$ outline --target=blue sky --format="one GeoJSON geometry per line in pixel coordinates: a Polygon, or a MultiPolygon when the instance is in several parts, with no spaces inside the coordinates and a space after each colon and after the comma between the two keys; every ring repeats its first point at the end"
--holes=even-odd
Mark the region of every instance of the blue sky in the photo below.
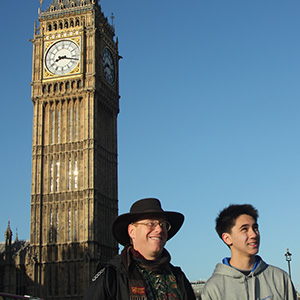
{"type": "MultiPolygon", "coordinates": [[[[218,212],[230,203],[251,203],[259,210],[261,237],[260,255],[269,263],[288,270],[284,255],[288,246],[292,255],[292,277],[297,288],[300,283],[300,241],[299,237],[300,179],[299,139],[300,91],[300,1],[264,0],[194,0],[184,1],[100,0],[101,7],[107,17],[113,13],[120,54],[124,57],[120,62],[120,112],[118,120],[119,166],[119,213],[127,212],[134,201],[141,198],[153,196],[161,199],[164,209],[182,212],[186,218],[182,229],[167,245],[175,265],[180,265],[190,280],[207,279],[211,274],[216,263],[229,254],[227,247],[222,244],[214,230],[214,221],[218,212]]],[[[19,239],[29,239],[30,219],[32,108],[30,89],[32,58],[33,25],[38,16],[39,0],[17,2],[4,1],[1,11],[6,12],[0,20],[2,43],[0,50],[2,70],[1,77],[1,115],[0,122],[2,145],[0,149],[1,169],[0,175],[2,204],[0,220],[3,241],[9,215],[14,236],[18,226],[19,239]]],[[[46,0],[43,5],[44,10],[52,1],[46,0]]]]}

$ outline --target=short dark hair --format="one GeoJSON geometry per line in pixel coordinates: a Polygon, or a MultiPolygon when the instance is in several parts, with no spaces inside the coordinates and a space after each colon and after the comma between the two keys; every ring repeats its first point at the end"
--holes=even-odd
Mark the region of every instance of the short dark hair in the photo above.
{"type": "Polygon", "coordinates": [[[257,223],[258,215],[258,211],[250,204],[244,204],[240,205],[236,204],[231,204],[220,212],[217,217],[216,220],[216,226],[215,228],[220,238],[222,239],[222,234],[225,233],[231,233],[231,229],[235,224],[236,219],[241,215],[245,214],[251,216],[257,223]]]}

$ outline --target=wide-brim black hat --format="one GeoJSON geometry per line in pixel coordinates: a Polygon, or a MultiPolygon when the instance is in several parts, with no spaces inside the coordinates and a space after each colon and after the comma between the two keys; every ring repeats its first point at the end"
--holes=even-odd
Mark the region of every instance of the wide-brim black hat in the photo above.
{"type": "Polygon", "coordinates": [[[136,201],[132,206],[129,213],[122,214],[115,219],[112,225],[112,231],[113,235],[117,242],[124,246],[130,243],[130,238],[128,234],[128,225],[139,220],[143,218],[156,217],[160,217],[165,219],[171,224],[171,228],[168,232],[168,236],[167,240],[171,239],[179,230],[183,224],[184,218],[183,214],[178,212],[168,211],[164,211],[159,200],[154,198],[147,198],[136,201]]]}

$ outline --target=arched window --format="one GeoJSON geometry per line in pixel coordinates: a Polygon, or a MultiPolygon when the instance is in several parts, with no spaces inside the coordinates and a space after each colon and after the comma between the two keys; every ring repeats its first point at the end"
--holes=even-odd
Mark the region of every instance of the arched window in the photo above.
{"type": "Polygon", "coordinates": [[[71,190],[72,174],[72,169],[71,158],[69,158],[68,165],[68,190],[71,190]]]}
{"type": "Polygon", "coordinates": [[[59,29],[63,29],[63,25],[61,21],[59,24],[59,29]]]}
{"type": "Polygon", "coordinates": [[[51,24],[48,24],[48,31],[52,31],[52,27],[51,24]]]}
{"type": "Polygon", "coordinates": [[[59,224],[59,218],[58,209],[56,209],[56,221],[55,236],[55,242],[59,241],[58,240],[58,236],[59,224]]]}
{"type": "Polygon", "coordinates": [[[55,31],[56,29],[57,31],[57,23],[54,23],[54,27],[53,25],[55,31]]]}
{"type": "Polygon", "coordinates": [[[66,28],[68,28],[68,22],[66,20],[64,26],[66,28]]]}
{"type": "Polygon", "coordinates": [[[50,215],[49,218],[50,216],[49,224],[50,222],[49,226],[50,224],[49,233],[49,242],[52,242],[53,240],[53,219],[52,208],[50,211],[50,215]]]}
{"type": "Polygon", "coordinates": [[[59,182],[60,172],[60,162],[56,162],[56,191],[59,191],[59,187],[60,181],[59,182]]]}
{"type": "Polygon", "coordinates": [[[71,210],[69,206],[68,211],[68,234],[67,232],[68,236],[68,241],[71,241],[71,210]]]}

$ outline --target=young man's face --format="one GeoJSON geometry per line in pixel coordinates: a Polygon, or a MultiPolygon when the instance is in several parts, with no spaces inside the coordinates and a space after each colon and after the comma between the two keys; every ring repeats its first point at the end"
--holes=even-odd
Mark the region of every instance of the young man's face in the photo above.
{"type": "Polygon", "coordinates": [[[248,215],[244,214],[239,216],[236,220],[235,224],[232,228],[230,233],[224,233],[222,236],[223,241],[229,246],[231,251],[232,257],[240,258],[247,257],[251,257],[257,254],[259,250],[260,236],[258,228],[258,225],[254,219],[248,215]]]}
{"type": "Polygon", "coordinates": [[[151,230],[146,224],[150,222],[154,223],[156,222],[160,223],[165,221],[162,219],[154,219],[146,219],[140,220],[135,223],[128,226],[128,233],[131,239],[133,244],[133,248],[138,251],[148,260],[153,260],[160,257],[166,243],[168,234],[167,233],[167,228],[162,228],[158,223],[155,228],[151,230]]]}

